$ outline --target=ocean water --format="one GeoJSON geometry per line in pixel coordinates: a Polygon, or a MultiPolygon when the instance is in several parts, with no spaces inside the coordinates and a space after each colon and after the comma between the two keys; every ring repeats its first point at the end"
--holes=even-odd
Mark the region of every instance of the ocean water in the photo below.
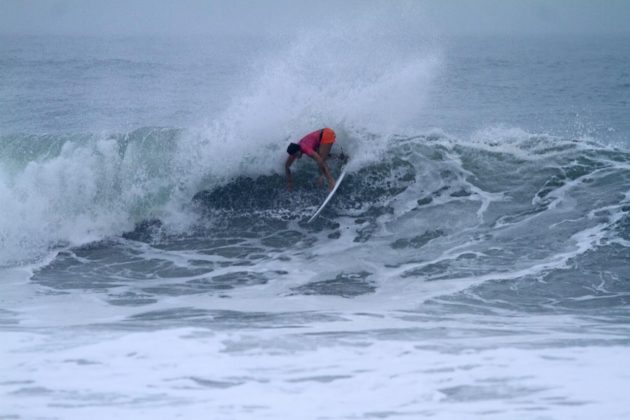
{"type": "Polygon", "coordinates": [[[630,41],[624,37],[580,36],[446,38],[379,31],[379,21],[322,31],[308,31],[295,38],[236,35],[185,37],[0,36],[0,419],[193,419],[472,419],[622,419],[630,417],[626,394],[630,379],[630,41]],[[338,133],[336,146],[351,156],[346,177],[332,202],[313,224],[305,223],[326,195],[315,184],[317,169],[306,157],[295,166],[296,190],[288,193],[283,175],[286,144],[321,126],[332,126],[338,133]]]}

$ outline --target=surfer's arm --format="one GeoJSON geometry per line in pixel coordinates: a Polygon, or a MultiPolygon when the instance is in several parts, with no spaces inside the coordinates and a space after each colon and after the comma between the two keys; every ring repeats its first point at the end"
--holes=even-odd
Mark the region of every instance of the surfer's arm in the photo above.
{"type": "Polygon", "coordinates": [[[285,171],[287,178],[287,186],[289,191],[291,191],[293,186],[292,176],[291,174],[290,167],[296,159],[296,155],[290,155],[287,159],[285,163],[285,171]]]}

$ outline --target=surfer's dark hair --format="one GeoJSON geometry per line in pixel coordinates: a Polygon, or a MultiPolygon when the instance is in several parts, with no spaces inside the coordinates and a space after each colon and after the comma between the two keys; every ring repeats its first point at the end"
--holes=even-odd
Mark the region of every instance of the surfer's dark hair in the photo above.
{"type": "Polygon", "coordinates": [[[289,155],[293,155],[301,150],[299,145],[295,143],[290,143],[288,147],[287,148],[287,152],[289,155]]]}

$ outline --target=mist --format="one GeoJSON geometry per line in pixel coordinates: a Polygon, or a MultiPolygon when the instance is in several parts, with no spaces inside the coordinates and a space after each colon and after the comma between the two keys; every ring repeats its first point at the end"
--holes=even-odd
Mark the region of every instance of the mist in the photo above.
{"type": "Polygon", "coordinates": [[[524,1],[478,0],[474,1],[452,0],[400,1],[307,1],[273,0],[262,2],[245,1],[189,0],[178,2],[159,0],[113,0],[106,2],[91,0],[3,0],[0,4],[0,33],[8,34],[81,35],[190,35],[223,33],[246,34],[294,33],[306,26],[323,26],[350,19],[357,14],[369,14],[372,9],[391,9],[393,13],[416,21],[415,30],[447,36],[457,35],[616,34],[629,34],[630,2],[619,0],[596,2],[585,0],[561,1],[528,0],[524,1]]]}

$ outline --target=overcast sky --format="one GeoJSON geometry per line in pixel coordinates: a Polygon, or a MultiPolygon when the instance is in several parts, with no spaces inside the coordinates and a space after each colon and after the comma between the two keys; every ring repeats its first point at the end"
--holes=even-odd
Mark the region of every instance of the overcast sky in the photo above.
{"type": "Polygon", "coordinates": [[[167,34],[186,35],[219,32],[266,32],[299,30],[302,24],[325,24],[330,18],[350,19],[357,13],[369,13],[371,8],[408,9],[411,17],[417,17],[418,25],[442,35],[461,34],[482,34],[617,33],[630,34],[630,0],[381,0],[141,0],[0,0],[0,33],[21,34],[77,34],[94,35],[167,34]]]}

